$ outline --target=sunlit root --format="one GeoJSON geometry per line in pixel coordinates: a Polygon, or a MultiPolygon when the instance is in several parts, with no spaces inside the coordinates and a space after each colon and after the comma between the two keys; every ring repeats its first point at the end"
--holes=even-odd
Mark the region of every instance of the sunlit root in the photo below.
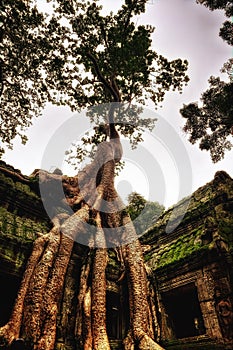
{"type": "Polygon", "coordinates": [[[11,316],[9,322],[4,326],[0,328],[0,344],[3,344],[7,345],[11,344],[13,340],[19,338],[23,312],[24,308],[24,302],[28,289],[29,283],[36,267],[40,259],[42,254],[43,254],[44,248],[48,240],[48,234],[38,237],[33,245],[33,249],[30,257],[27,263],[26,269],[22,280],[11,316]]]}
{"type": "Polygon", "coordinates": [[[30,280],[29,286],[25,297],[24,304],[23,333],[25,333],[29,339],[32,339],[35,343],[40,335],[41,325],[41,307],[44,296],[46,291],[47,285],[47,281],[49,277],[50,271],[53,266],[55,258],[59,248],[60,242],[60,233],[58,229],[53,228],[50,232],[49,240],[41,257],[40,261],[38,261],[37,265],[30,280]],[[34,316],[36,313],[37,317],[34,316]]]}
{"type": "MultiPolygon", "coordinates": [[[[93,266],[92,289],[92,323],[93,345],[93,350],[110,350],[106,327],[106,276],[105,272],[108,258],[107,249],[103,248],[96,248],[93,266]]],[[[102,247],[105,245],[104,240],[105,240],[103,228],[102,230],[101,225],[101,221],[100,216],[101,215],[97,214],[96,221],[97,226],[96,239],[97,240],[96,245],[102,247]]]]}
{"type": "Polygon", "coordinates": [[[145,333],[142,331],[138,331],[139,335],[137,341],[138,339],[138,349],[141,350],[164,350],[164,349],[145,333]]]}
{"type": "Polygon", "coordinates": [[[124,346],[124,350],[134,350],[135,348],[134,344],[134,340],[132,336],[131,331],[129,331],[127,335],[123,341],[124,346]]]}
{"type": "Polygon", "coordinates": [[[122,247],[123,255],[128,278],[128,284],[130,305],[133,306],[130,316],[130,325],[131,333],[129,333],[124,342],[126,350],[134,349],[136,343],[139,350],[160,350],[164,349],[151,338],[150,323],[150,306],[147,297],[149,294],[148,286],[146,282],[147,278],[146,274],[141,246],[136,234],[134,227],[129,217],[126,214],[122,221],[125,225],[125,240],[128,236],[130,242],[122,247]]]}
{"type": "Polygon", "coordinates": [[[88,221],[89,217],[89,209],[88,205],[85,204],[82,208],[69,217],[61,226],[61,232],[72,239],[76,241],[78,240],[78,236],[82,234],[85,234],[87,230],[86,222],[88,221]]]}
{"type": "Polygon", "coordinates": [[[55,345],[56,337],[56,320],[58,311],[58,307],[62,293],[63,286],[66,272],[70,258],[74,242],[69,238],[63,235],[62,234],[60,246],[58,252],[54,265],[54,267],[52,271],[52,275],[47,285],[46,293],[46,297],[47,298],[43,299],[42,306],[41,319],[43,327],[42,331],[37,347],[38,350],[53,350],[55,345]]]}
{"type": "Polygon", "coordinates": [[[91,269],[91,255],[89,251],[86,261],[82,267],[80,279],[80,286],[78,298],[78,302],[76,316],[76,320],[75,335],[80,345],[83,345],[84,350],[88,350],[92,349],[92,339],[91,316],[91,288],[88,284],[88,280],[91,269]]]}

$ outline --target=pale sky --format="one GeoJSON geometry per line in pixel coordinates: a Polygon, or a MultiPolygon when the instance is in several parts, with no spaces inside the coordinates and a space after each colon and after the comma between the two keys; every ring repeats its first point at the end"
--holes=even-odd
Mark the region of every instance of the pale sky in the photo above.
{"type": "MultiPolygon", "coordinates": [[[[199,187],[212,180],[216,171],[224,170],[233,177],[232,151],[227,153],[223,161],[212,164],[209,153],[200,150],[197,145],[192,145],[187,141],[188,137],[181,130],[184,123],[183,119],[179,113],[179,109],[185,104],[199,100],[201,95],[208,87],[208,78],[212,75],[226,79],[226,75],[220,75],[219,71],[222,66],[232,55],[232,49],[218,35],[219,30],[225,19],[223,11],[216,11],[212,12],[200,4],[196,4],[195,0],[149,0],[146,13],[137,18],[137,24],[151,24],[156,27],[153,37],[153,45],[156,51],[169,59],[183,58],[189,60],[189,68],[188,73],[190,81],[182,94],[174,93],[168,93],[162,106],[157,112],[163,121],[163,125],[158,124],[159,134],[148,135],[147,141],[139,149],[134,151],[134,156],[128,149],[125,154],[125,159],[127,166],[116,183],[118,190],[124,199],[132,191],[137,191],[150,200],[162,202],[166,207],[176,203],[182,197],[190,194],[199,187]],[[169,123],[168,129],[173,133],[172,139],[177,139],[177,147],[171,143],[166,133],[165,124],[169,123]],[[184,185],[184,178],[188,179],[184,185]]],[[[14,141],[14,150],[5,152],[3,160],[20,170],[24,174],[29,175],[36,168],[41,168],[42,159],[48,143],[56,130],[74,115],[68,108],[48,105],[43,112],[43,116],[35,120],[27,133],[29,140],[25,147],[18,140],[14,141]]],[[[118,0],[101,0],[105,12],[118,9],[122,1],[118,0]]],[[[60,165],[54,160],[51,169],[60,165]]],[[[151,104],[148,108],[152,108],[151,104]]]]}

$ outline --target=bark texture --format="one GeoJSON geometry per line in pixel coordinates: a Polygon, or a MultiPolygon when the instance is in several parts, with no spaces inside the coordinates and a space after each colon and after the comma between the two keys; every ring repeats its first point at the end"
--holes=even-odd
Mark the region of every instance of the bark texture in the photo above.
{"type": "Polygon", "coordinates": [[[119,251],[122,257],[128,284],[130,312],[130,326],[124,344],[125,350],[131,350],[136,348],[140,350],[162,350],[155,340],[156,336],[154,328],[155,320],[155,315],[150,304],[148,284],[141,246],[130,218],[124,210],[124,206],[114,187],[115,164],[121,159],[122,150],[119,138],[112,139],[99,145],[93,162],[75,177],[71,178],[63,176],[42,172],[41,179],[50,188],[56,188],[57,182],[62,183],[66,198],[61,198],[61,206],[68,206],[73,209],[73,215],[59,214],[53,218],[53,227],[47,235],[38,237],[34,244],[32,253],[28,262],[12,315],[8,323],[0,329],[0,340],[8,345],[15,339],[20,337],[32,344],[33,350],[54,350],[56,338],[56,321],[66,272],[69,262],[74,242],[82,235],[88,235],[89,252],[86,261],[81,270],[80,287],[78,298],[76,325],[76,338],[79,344],[86,350],[110,350],[106,326],[106,268],[108,260],[107,246],[119,246],[123,245],[119,251]],[[85,223],[90,221],[94,224],[88,233],[85,223]]]}

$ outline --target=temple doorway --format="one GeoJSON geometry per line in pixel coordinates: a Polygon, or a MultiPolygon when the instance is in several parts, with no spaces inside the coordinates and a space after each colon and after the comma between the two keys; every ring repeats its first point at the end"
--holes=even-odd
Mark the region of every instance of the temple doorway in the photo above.
{"type": "Polygon", "coordinates": [[[6,324],[8,321],[10,317],[15,301],[20,284],[20,279],[14,276],[2,274],[0,276],[0,327],[6,324]]]}
{"type": "Polygon", "coordinates": [[[107,329],[107,333],[110,340],[121,340],[125,338],[129,327],[129,312],[128,297],[127,290],[123,287],[119,293],[112,291],[107,291],[106,298],[106,303],[107,315],[106,321],[107,329]]]}
{"type": "Polygon", "coordinates": [[[120,300],[120,296],[118,293],[112,292],[107,291],[106,299],[107,305],[107,331],[109,339],[121,339],[122,336],[121,325],[120,308],[121,310],[120,300]]]}
{"type": "Polygon", "coordinates": [[[195,285],[196,284],[192,283],[172,290],[163,294],[163,299],[164,305],[176,337],[178,339],[182,338],[191,337],[203,334],[205,334],[205,329],[202,315],[198,298],[197,290],[195,285]]]}

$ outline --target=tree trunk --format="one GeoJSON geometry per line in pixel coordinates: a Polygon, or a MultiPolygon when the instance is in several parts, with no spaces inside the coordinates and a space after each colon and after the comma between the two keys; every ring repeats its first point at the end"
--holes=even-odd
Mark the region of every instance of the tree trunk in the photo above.
{"type": "Polygon", "coordinates": [[[80,285],[78,297],[77,311],[76,315],[75,336],[79,345],[82,346],[86,350],[91,349],[92,345],[91,319],[91,287],[88,282],[90,278],[91,264],[91,255],[89,251],[85,262],[82,267],[81,271],[80,280],[80,285]]]}
{"type": "Polygon", "coordinates": [[[107,264],[107,250],[104,248],[97,248],[95,254],[94,262],[93,267],[92,290],[92,322],[93,344],[93,350],[110,350],[106,327],[106,280],[105,271],[107,264]]]}
{"type": "MultiPolygon", "coordinates": [[[[74,243],[74,241],[60,232],[60,225],[55,225],[51,231],[47,235],[37,238],[34,244],[32,253],[29,259],[24,275],[13,310],[11,317],[8,323],[0,329],[0,342],[7,346],[11,344],[13,340],[22,337],[33,346],[33,350],[54,350],[56,333],[56,322],[58,307],[64,282],[65,275],[74,243]]],[[[80,218],[85,219],[86,215],[85,208],[83,208],[76,213],[80,218]]],[[[79,225],[75,231],[80,231],[83,227],[79,225]]],[[[54,222],[60,223],[59,217],[54,222]]]]}
{"type": "Polygon", "coordinates": [[[27,293],[28,287],[32,276],[40,260],[44,250],[44,248],[48,240],[48,235],[38,237],[34,243],[32,252],[30,257],[27,263],[26,270],[23,277],[21,284],[9,322],[4,326],[0,329],[0,333],[1,343],[7,346],[9,344],[15,339],[19,338],[20,334],[20,330],[22,322],[22,317],[24,309],[24,300],[27,293]]]}
{"type": "Polygon", "coordinates": [[[163,349],[153,340],[153,334],[150,329],[150,306],[148,302],[149,296],[149,292],[147,286],[147,282],[145,269],[141,246],[139,240],[136,240],[130,243],[123,247],[124,251],[125,263],[128,279],[128,287],[130,291],[129,297],[131,298],[130,304],[133,305],[133,311],[131,312],[130,327],[130,333],[125,340],[125,349],[127,350],[132,348],[132,338],[134,343],[138,344],[138,350],[159,350],[163,349]]]}
{"type": "Polygon", "coordinates": [[[90,219],[95,222],[93,238],[89,241],[91,250],[86,264],[82,270],[77,312],[76,331],[76,336],[84,350],[110,350],[109,342],[106,327],[106,279],[105,272],[108,258],[107,247],[111,245],[119,246],[123,244],[122,249],[129,290],[130,320],[130,329],[124,342],[125,350],[133,350],[136,346],[140,350],[159,350],[163,349],[154,341],[155,336],[152,327],[154,314],[150,310],[148,283],[141,246],[130,218],[122,208],[124,207],[114,187],[115,164],[121,158],[121,146],[119,140],[115,142],[110,141],[99,145],[94,161],[77,176],[71,179],[43,173],[42,179],[47,183],[51,181],[62,181],[67,197],[67,202],[71,208],[79,208],[73,215],[62,217],[57,216],[54,220],[54,226],[47,236],[40,237],[35,241],[33,250],[26,269],[11,318],[7,325],[0,329],[0,337],[8,346],[15,338],[22,337],[33,344],[33,350],[53,350],[55,346],[56,334],[56,320],[66,272],[73,246],[73,241],[78,239],[79,235],[84,235],[88,233],[85,224],[90,219]],[[75,194],[70,198],[69,191],[75,194]],[[115,229],[113,236],[111,233],[111,229],[115,229]]]}

